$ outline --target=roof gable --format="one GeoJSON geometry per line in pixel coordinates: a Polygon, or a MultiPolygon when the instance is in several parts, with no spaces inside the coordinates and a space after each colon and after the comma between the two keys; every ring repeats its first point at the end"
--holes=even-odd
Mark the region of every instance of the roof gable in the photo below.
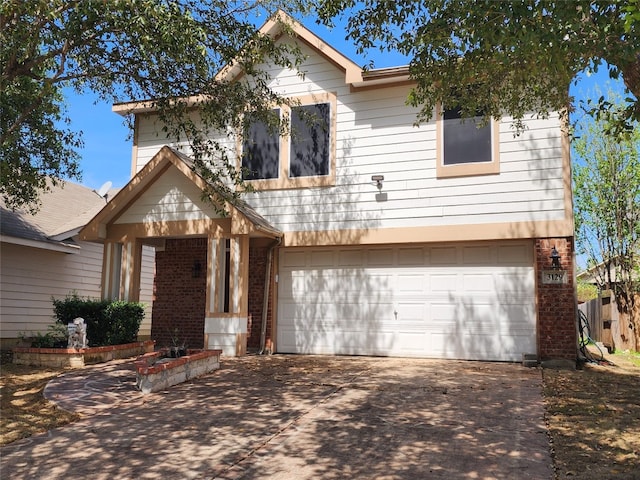
{"type": "Polygon", "coordinates": [[[195,221],[223,218],[222,212],[228,212],[233,224],[233,233],[248,233],[259,230],[264,236],[281,237],[281,232],[273,227],[244,202],[239,200],[230,201],[226,198],[222,189],[208,183],[193,170],[193,162],[189,157],[165,145],[98,214],[81,230],[80,237],[85,240],[94,241],[104,239],[107,234],[107,225],[145,224],[161,224],[174,221],[195,221]],[[217,205],[210,204],[201,197],[204,190],[212,190],[217,198],[217,205]]]}
{"type": "Polygon", "coordinates": [[[207,218],[220,218],[221,216],[211,204],[202,200],[202,190],[189,178],[182,173],[173,163],[138,197],[126,209],[113,223],[117,224],[147,222],[193,220],[199,220],[207,218]]]}
{"type": "MultiPolygon", "coordinates": [[[[329,62],[344,72],[344,83],[354,88],[372,88],[394,84],[409,82],[410,78],[408,66],[402,66],[387,68],[364,70],[356,63],[330,45],[283,11],[279,11],[267,20],[258,31],[263,34],[278,39],[286,35],[310,47],[329,62]]],[[[112,110],[120,115],[124,115],[148,112],[156,110],[152,100],[137,101],[114,104],[112,110]]],[[[242,63],[232,62],[221,69],[216,76],[217,81],[236,81],[244,74],[242,63]]],[[[187,99],[188,102],[195,105],[203,98],[196,95],[187,99]]]]}
{"type": "MultiPolygon", "coordinates": [[[[294,39],[302,42],[310,47],[327,60],[345,73],[345,84],[355,84],[363,81],[363,72],[360,66],[324,41],[283,11],[279,11],[269,19],[265,23],[259,30],[261,34],[270,36],[272,38],[277,39],[284,35],[291,35],[294,39]]],[[[227,80],[234,80],[243,74],[242,65],[238,63],[233,63],[228,65],[218,73],[217,78],[227,80]]]]}

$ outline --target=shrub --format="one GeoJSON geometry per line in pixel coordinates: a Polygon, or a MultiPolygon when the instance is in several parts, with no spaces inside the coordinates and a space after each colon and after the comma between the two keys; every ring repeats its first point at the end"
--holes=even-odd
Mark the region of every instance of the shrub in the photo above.
{"type": "Polygon", "coordinates": [[[48,331],[43,334],[39,332],[35,332],[32,337],[28,337],[22,333],[18,336],[24,341],[30,340],[31,347],[36,348],[65,348],[68,342],[67,335],[67,329],[65,326],[58,324],[48,325],[48,331]]]}
{"type": "Polygon", "coordinates": [[[106,316],[109,320],[111,328],[109,329],[108,344],[114,344],[129,343],[136,340],[139,328],[144,316],[144,307],[141,303],[118,301],[110,303],[106,309],[106,316]]]}
{"type": "Polygon", "coordinates": [[[52,299],[54,307],[54,312],[57,323],[65,325],[80,317],[85,320],[87,332],[87,340],[91,346],[100,346],[127,343],[136,341],[139,328],[144,316],[144,307],[142,303],[91,299],[89,298],[83,299],[74,293],[61,300],[52,299]]]}

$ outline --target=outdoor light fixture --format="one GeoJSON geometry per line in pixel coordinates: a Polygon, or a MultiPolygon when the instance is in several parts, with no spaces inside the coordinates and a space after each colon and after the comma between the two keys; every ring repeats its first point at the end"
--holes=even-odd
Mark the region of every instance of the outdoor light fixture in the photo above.
{"type": "Polygon", "coordinates": [[[560,255],[554,245],[552,248],[550,257],[552,261],[551,267],[554,268],[561,268],[560,261],[561,256],[560,255]]]}
{"type": "Polygon", "coordinates": [[[196,259],[193,264],[192,269],[192,278],[199,278],[201,274],[202,268],[200,261],[196,259]]]}
{"type": "Polygon", "coordinates": [[[376,182],[376,185],[379,190],[383,189],[382,188],[382,181],[384,180],[384,176],[382,175],[373,175],[371,178],[372,181],[376,182]]]}

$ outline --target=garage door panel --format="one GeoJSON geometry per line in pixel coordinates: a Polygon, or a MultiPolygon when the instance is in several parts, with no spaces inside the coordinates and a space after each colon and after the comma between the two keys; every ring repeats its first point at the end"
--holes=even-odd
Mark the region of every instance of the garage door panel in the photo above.
{"type": "Polygon", "coordinates": [[[291,266],[296,267],[303,266],[307,263],[305,262],[306,254],[302,251],[294,252],[291,251],[281,258],[281,267],[287,267],[291,266]]]}
{"type": "Polygon", "coordinates": [[[283,302],[280,306],[281,320],[285,323],[304,322],[310,319],[314,319],[314,323],[325,321],[332,321],[334,305],[329,303],[316,302],[311,298],[296,302],[283,302]]]}
{"type": "Polygon", "coordinates": [[[281,252],[277,338],[277,349],[281,352],[411,356],[449,358],[499,360],[520,360],[522,353],[535,352],[535,327],[534,278],[531,253],[532,245],[527,242],[508,246],[504,243],[437,247],[433,246],[310,250],[294,249],[281,252]],[[508,261],[499,264],[500,255],[505,255],[508,261]]]}
{"type": "Polygon", "coordinates": [[[409,303],[399,302],[394,305],[393,312],[393,316],[390,318],[390,322],[397,324],[403,323],[407,325],[414,324],[418,326],[418,328],[424,328],[425,322],[424,320],[427,314],[428,306],[423,302],[409,303]]]}
{"type": "Polygon", "coordinates": [[[458,285],[459,279],[457,273],[432,273],[430,276],[430,286],[431,292],[435,293],[450,292],[458,290],[458,285]]]}
{"type": "Polygon", "coordinates": [[[363,264],[364,256],[364,252],[361,250],[341,250],[338,254],[338,264],[341,266],[350,266],[361,267],[363,264]]]}
{"type": "Polygon", "coordinates": [[[424,248],[398,248],[397,257],[397,261],[398,265],[407,266],[423,265],[425,261],[425,253],[424,248]]]}
{"type": "Polygon", "coordinates": [[[521,265],[524,263],[529,264],[533,264],[533,251],[528,244],[517,244],[515,245],[499,245],[496,247],[497,259],[497,264],[502,265],[521,265]]]}
{"type": "Polygon", "coordinates": [[[367,251],[367,264],[370,266],[393,266],[395,261],[394,256],[394,250],[389,248],[373,248],[367,251]]]}
{"type": "Polygon", "coordinates": [[[489,273],[483,273],[471,274],[467,273],[462,275],[462,285],[463,291],[466,295],[472,292],[481,292],[485,293],[490,292],[495,293],[495,287],[494,276],[489,273]]]}
{"type": "Polygon", "coordinates": [[[332,266],[334,262],[333,263],[334,256],[334,252],[330,251],[312,251],[310,254],[309,264],[311,267],[315,267],[332,266]]]}
{"type": "Polygon", "coordinates": [[[491,265],[495,263],[495,249],[488,246],[479,246],[477,247],[466,247],[462,248],[463,262],[466,265],[491,265]]]}
{"type": "Polygon", "coordinates": [[[428,291],[428,277],[424,274],[398,274],[396,278],[395,292],[399,295],[404,295],[421,294],[428,291]]]}
{"type": "Polygon", "coordinates": [[[455,247],[432,247],[429,252],[430,254],[430,264],[435,265],[458,265],[458,249],[455,247]]]}

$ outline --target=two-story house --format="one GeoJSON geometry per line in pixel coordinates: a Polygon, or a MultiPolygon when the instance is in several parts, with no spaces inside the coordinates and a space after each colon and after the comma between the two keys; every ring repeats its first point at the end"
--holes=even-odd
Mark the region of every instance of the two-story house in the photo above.
{"type": "MultiPolygon", "coordinates": [[[[137,299],[141,245],[156,247],[156,275],[151,336],[163,344],[173,332],[193,347],[222,348],[228,356],[251,349],[288,353],[379,355],[519,361],[524,353],[538,354],[539,358],[576,358],[573,226],[568,139],[560,116],[527,119],[525,132],[515,137],[508,116],[479,129],[471,122],[461,122],[456,111],[436,112],[432,121],[415,126],[417,110],[405,104],[411,85],[407,67],[364,70],[298,23],[293,25],[294,36],[282,35],[278,22],[268,21],[261,29],[285,42],[298,42],[306,57],[302,76],[290,70],[268,66],[273,90],[299,103],[280,112],[298,134],[281,136],[257,123],[237,149],[238,167],[246,167],[255,190],[234,205],[219,199],[229,216],[200,198],[206,182],[194,172],[188,156],[158,134],[157,116],[142,103],[115,104],[115,112],[136,115],[131,180],[82,231],[83,239],[104,242],[103,295],[137,299]],[[552,251],[559,253],[557,276],[544,275],[552,265],[552,251]]],[[[240,75],[239,68],[230,68],[226,75],[240,75]]]]}

